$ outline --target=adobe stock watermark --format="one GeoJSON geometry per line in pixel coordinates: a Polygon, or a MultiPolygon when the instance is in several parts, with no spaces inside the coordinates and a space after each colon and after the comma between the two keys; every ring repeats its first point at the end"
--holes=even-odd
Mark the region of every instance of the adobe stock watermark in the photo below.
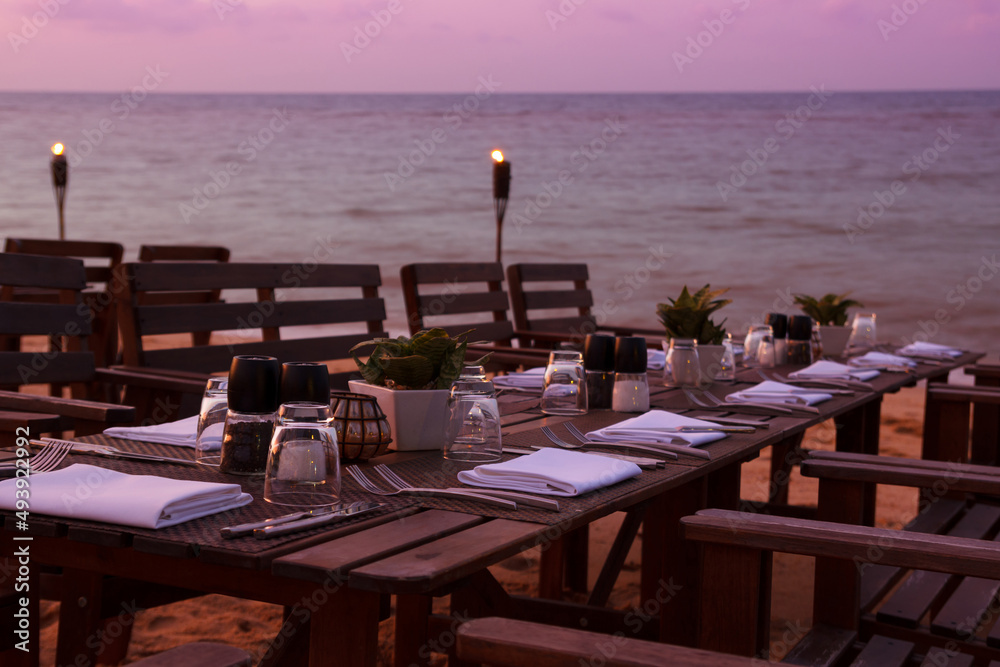
{"type": "Polygon", "coordinates": [[[568,20],[577,10],[581,6],[587,2],[587,0],[561,0],[557,7],[558,11],[546,10],[544,14],[547,21],[552,31],[556,31],[560,24],[568,20]]]}
{"type": "Polygon", "coordinates": [[[29,15],[24,15],[21,20],[20,30],[16,33],[12,31],[8,32],[8,40],[14,53],[17,54],[32,39],[38,35],[40,30],[47,26],[52,19],[60,13],[62,7],[68,5],[72,0],[37,0],[36,4],[42,10],[29,15]]]}
{"type": "Polygon", "coordinates": [[[220,21],[224,20],[228,14],[236,10],[236,8],[244,5],[244,0],[212,0],[212,7],[215,11],[220,21]]]}
{"type": "MultiPolygon", "coordinates": [[[[851,244],[855,243],[856,238],[863,235],[904,195],[908,192],[909,186],[902,179],[897,179],[884,191],[873,191],[873,199],[867,206],[859,207],[856,221],[845,223],[843,227],[848,240],[851,244]]],[[[915,154],[901,166],[902,173],[909,177],[906,181],[915,182],[939,160],[941,155],[947,152],[961,136],[950,127],[937,129],[937,135],[931,144],[919,154],[915,154]]]]}
{"type": "Polygon", "coordinates": [[[731,173],[727,181],[717,181],[716,187],[723,202],[727,202],[730,196],[745,186],[749,178],[755,175],[768,162],[769,158],[780,150],[783,144],[791,139],[795,134],[816,112],[820,111],[834,93],[825,90],[825,85],[821,84],[818,88],[814,86],[809,87],[812,92],[803,104],[774,123],[775,134],[764,140],[759,147],[746,149],[746,154],[750,158],[739,163],[733,163],[729,168],[731,173]]]}
{"type": "Polygon", "coordinates": [[[388,0],[385,9],[371,10],[372,20],[367,22],[363,26],[355,26],[353,40],[349,43],[342,40],[339,45],[346,62],[350,64],[355,56],[360,55],[362,51],[370,46],[373,40],[379,37],[384,29],[390,25],[394,17],[402,12],[404,8],[401,0],[388,0]]]}
{"type": "MultiPolygon", "coordinates": [[[[672,58],[679,73],[683,74],[685,67],[692,64],[705,53],[726,30],[727,26],[732,25],[736,20],[739,14],[728,8],[721,11],[716,19],[705,19],[702,23],[705,29],[692,36],[688,36],[686,46],[683,51],[673,51],[672,58]]],[[[746,11],[751,4],[751,0],[732,0],[740,12],[746,11]]]]}
{"type": "Polygon", "coordinates": [[[901,337],[901,345],[908,345],[914,342],[926,342],[937,336],[941,329],[971,301],[976,298],[977,294],[1000,273],[1000,264],[995,253],[990,257],[983,255],[977,269],[947,292],[945,299],[946,303],[950,304],[952,308],[940,308],[936,309],[933,317],[926,320],[917,320],[918,330],[908,337],[901,337]]]}
{"type": "Polygon", "coordinates": [[[479,110],[483,102],[487,100],[498,90],[502,83],[494,79],[493,74],[480,76],[474,92],[466,96],[462,102],[454,104],[442,117],[443,126],[435,127],[424,139],[413,139],[415,148],[407,153],[398,155],[399,160],[395,172],[384,172],[384,179],[389,190],[393,192],[416,172],[417,167],[422,165],[437,152],[437,148],[448,140],[450,133],[458,130],[468,118],[479,110]]]}
{"type": "Polygon", "coordinates": [[[896,32],[906,25],[912,16],[916,14],[923,5],[926,4],[927,0],[904,0],[899,4],[893,4],[888,20],[881,18],[875,23],[884,41],[888,41],[892,33],[896,32]]]}
{"type": "Polygon", "coordinates": [[[110,105],[111,116],[106,116],[99,121],[96,127],[81,131],[82,138],[74,144],[66,141],[66,151],[69,164],[73,168],[79,165],[117,129],[116,122],[124,122],[169,75],[159,64],[155,66],[147,66],[139,85],[133,87],[114,100],[110,105]]]}
{"type": "Polygon", "coordinates": [[[512,222],[520,235],[525,227],[532,224],[562,195],[566,188],[574,183],[575,179],[574,173],[581,174],[595,161],[601,158],[613,143],[617,141],[628,127],[617,117],[605,120],[604,126],[596,137],[585,144],[581,144],[568,158],[573,170],[564,169],[558,172],[556,179],[542,183],[543,190],[534,197],[525,197],[522,211],[513,213],[512,222]]]}
{"type": "Polygon", "coordinates": [[[280,134],[288,127],[291,118],[286,108],[280,109],[274,108],[268,122],[255,133],[249,136],[237,146],[236,151],[243,158],[243,162],[229,161],[225,167],[217,170],[208,169],[209,179],[203,185],[194,187],[190,205],[186,202],[179,202],[178,207],[179,213],[185,224],[189,224],[191,220],[201,214],[231,183],[234,177],[240,174],[245,166],[256,160],[260,153],[269,147],[276,138],[280,134]]]}

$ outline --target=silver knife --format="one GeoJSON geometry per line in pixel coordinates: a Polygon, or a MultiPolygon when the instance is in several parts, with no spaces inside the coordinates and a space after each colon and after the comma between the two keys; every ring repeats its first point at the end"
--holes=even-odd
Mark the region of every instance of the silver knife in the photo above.
{"type": "Polygon", "coordinates": [[[144,454],[120,450],[114,447],[101,445],[49,438],[44,438],[30,442],[34,445],[43,446],[49,443],[70,443],[73,453],[108,457],[114,458],[176,464],[194,466],[200,466],[195,460],[144,454]]]}
{"type": "Polygon", "coordinates": [[[220,533],[223,538],[230,539],[250,534],[256,529],[279,525],[306,518],[325,515],[338,512],[343,515],[365,509],[370,505],[371,509],[382,506],[381,504],[362,501],[348,504],[338,503],[333,505],[295,512],[264,520],[220,528],[220,533]]]}
{"type": "MultiPolygon", "coordinates": [[[[638,457],[602,452],[589,451],[588,453],[626,461],[637,464],[640,468],[653,469],[665,465],[665,461],[661,459],[638,457]]],[[[505,445],[503,448],[503,453],[509,453],[519,455],[525,455],[532,454],[544,447],[537,447],[529,449],[510,447],[505,445]]]]}
{"type": "Polygon", "coordinates": [[[253,530],[253,536],[257,539],[266,539],[281,536],[324,525],[346,516],[352,516],[380,508],[385,504],[372,502],[356,502],[341,509],[319,514],[312,516],[275,525],[271,525],[253,530]]]}

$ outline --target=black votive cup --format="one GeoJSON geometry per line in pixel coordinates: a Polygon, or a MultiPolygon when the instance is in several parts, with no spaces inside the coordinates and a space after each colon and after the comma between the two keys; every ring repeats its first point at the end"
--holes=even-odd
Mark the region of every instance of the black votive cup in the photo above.
{"type": "Polygon", "coordinates": [[[281,404],[296,402],[304,402],[330,404],[330,389],[329,372],[326,364],[310,362],[287,362],[282,364],[281,372],[279,396],[281,404]]]}

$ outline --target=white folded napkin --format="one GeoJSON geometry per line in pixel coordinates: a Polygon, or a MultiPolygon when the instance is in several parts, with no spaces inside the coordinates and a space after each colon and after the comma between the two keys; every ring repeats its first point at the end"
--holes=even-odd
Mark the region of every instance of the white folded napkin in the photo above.
{"type": "Polygon", "coordinates": [[[897,366],[916,367],[917,363],[906,357],[875,351],[870,351],[863,355],[850,359],[847,364],[853,368],[863,368],[873,366],[897,366]]]}
{"type": "Polygon", "coordinates": [[[459,481],[473,486],[521,491],[567,497],[580,495],[624,480],[639,475],[641,471],[636,464],[626,461],[556,448],[547,448],[501,463],[481,465],[471,470],[459,471],[458,476],[459,481]]]}
{"type": "Polygon", "coordinates": [[[621,440],[648,441],[652,443],[661,442],[668,443],[675,439],[683,439],[693,446],[706,444],[724,438],[726,434],[719,432],[685,433],[660,430],[685,426],[718,427],[718,425],[711,422],[684,416],[661,410],[651,410],[638,416],[586,434],[588,439],[606,442],[613,442],[621,440]]]}
{"type": "Polygon", "coordinates": [[[651,349],[647,349],[647,370],[661,370],[665,368],[665,359],[666,355],[663,350],[651,349]]]}
{"type": "Polygon", "coordinates": [[[811,405],[831,399],[833,395],[817,390],[808,390],[788,384],[771,381],[765,381],[753,387],[730,394],[725,398],[731,402],[751,402],[785,404],[804,403],[811,405]]]}
{"type": "MultiPolygon", "coordinates": [[[[866,381],[876,377],[881,373],[877,370],[853,368],[846,364],[825,360],[820,360],[800,370],[790,373],[789,377],[793,379],[816,379],[849,377],[861,381],[866,381]]],[[[888,365],[889,362],[883,362],[878,365],[888,365]]]]}
{"type": "Polygon", "coordinates": [[[928,356],[957,357],[963,354],[961,350],[951,347],[935,343],[916,341],[896,351],[902,355],[921,355],[928,356]]]}
{"type": "Polygon", "coordinates": [[[198,415],[168,423],[147,426],[125,427],[113,427],[105,430],[104,434],[113,437],[172,445],[194,447],[196,444],[198,415]]]}
{"type": "MultiPolygon", "coordinates": [[[[242,492],[240,485],[169,479],[145,475],[130,475],[90,465],[76,464],[57,471],[32,476],[30,506],[33,513],[70,518],[90,520],[146,528],[163,528],[212,514],[244,506],[252,501],[252,495],[242,492]]],[[[0,508],[10,510],[16,507],[16,479],[0,482],[0,508]]]]}
{"type": "Polygon", "coordinates": [[[495,386],[534,389],[542,389],[544,384],[545,367],[538,367],[522,372],[517,372],[493,377],[493,383],[495,386]]]}

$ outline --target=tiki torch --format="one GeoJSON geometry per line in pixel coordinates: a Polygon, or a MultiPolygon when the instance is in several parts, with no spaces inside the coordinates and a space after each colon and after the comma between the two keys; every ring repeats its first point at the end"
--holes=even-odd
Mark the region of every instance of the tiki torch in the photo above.
{"type": "Polygon", "coordinates": [[[507,205],[510,187],[511,171],[510,163],[504,160],[501,150],[493,150],[492,155],[494,160],[493,177],[493,191],[496,221],[496,261],[501,263],[502,251],[502,225],[507,205]]]}
{"type": "Polygon", "coordinates": [[[66,156],[64,154],[64,145],[61,143],[56,143],[52,148],[52,155],[51,166],[53,185],[58,211],[59,225],[59,240],[65,240],[64,205],[68,181],[68,164],[66,156]]]}

